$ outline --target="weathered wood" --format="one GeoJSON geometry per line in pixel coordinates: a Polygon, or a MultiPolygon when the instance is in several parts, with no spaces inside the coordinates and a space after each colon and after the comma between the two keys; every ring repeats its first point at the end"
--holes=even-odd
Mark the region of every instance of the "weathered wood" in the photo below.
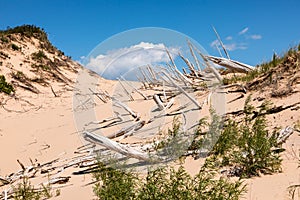
{"type": "Polygon", "coordinates": [[[134,91],[135,91],[139,94],[145,99],[143,100],[148,100],[148,97],[143,94],[143,93],[130,83],[127,81],[121,76],[121,78],[126,84],[134,89],[134,91]]]}
{"type": "Polygon", "coordinates": [[[140,160],[151,161],[152,161],[151,157],[146,153],[142,152],[126,146],[124,145],[109,139],[103,136],[92,133],[85,131],[83,135],[84,139],[88,141],[99,145],[105,147],[109,149],[117,152],[128,157],[132,157],[140,160]]]}
{"type": "Polygon", "coordinates": [[[253,70],[254,68],[251,66],[244,63],[239,62],[234,60],[230,60],[225,58],[212,56],[205,56],[205,58],[206,58],[214,63],[227,68],[233,71],[234,72],[246,73],[253,70]]]}
{"type": "Polygon", "coordinates": [[[188,59],[183,56],[184,55],[179,54],[179,55],[184,62],[185,62],[189,69],[192,73],[194,75],[198,78],[198,74],[193,65],[188,59]]]}
{"type": "Polygon", "coordinates": [[[190,41],[188,39],[187,42],[190,50],[190,52],[195,61],[196,65],[198,69],[198,71],[202,71],[200,65],[199,61],[195,54],[192,46],[190,41]]]}
{"type": "Polygon", "coordinates": [[[280,130],[277,140],[277,143],[280,144],[284,143],[293,133],[294,132],[294,128],[289,126],[286,127],[280,130]]]}
{"type": "Polygon", "coordinates": [[[136,131],[142,128],[146,123],[144,120],[143,121],[139,121],[128,127],[123,128],[115,133],[108,135],[107,138],[111,139],[125,135],[124,136],[126,137],[132,134],[136,131]]]}
{"type": "Polygon", "coordinates": [[[100,95],[96,93],[90,88],[89,89],[92,93],[93,94],[97,96],[103,103],[107,103],[106,99],[103,98],[102,95],[100,95]]]}
{"type": "Polygon", "coordinates": [[[180,92],[181,92],[193,102],[197,107],[197,108],[201,109],[203,107],[192,97],[183,89],[177,84],[176,84],[168,74],[163,71],[163,72],[167,78],[171,81],[173,85],[177,87],[180,92]]]}
{"type": "Polygon", "coordinates": [[[218,40],[224,51],[228,59],[230,60],[229,54],[228,53],[225,47],[225,46],[222,41],[219,35],[214,27],[213,28],[213,29],[216,35],[218,40]]]}
{"type": "Polygon", "coordinates": [[[161,111],[169,108],[174,104],[174,98],[172,98],[165,106],[163,102],[157,94],[154,94],[153,97],[153,99],[157,105],[159,110],[161,111]]]}
{"type": "Polygon", "coordinates": [[[133,109],[130,108],[126,105],[118,100],[114,98],[113,101],[114,99],[114,103],[120,106],[126,110],[134,119],[139,119],[139,114],[131,110],[133,109]]]}
{"type": "Polygon", "coordinates": [[[58,97],[58,96],[55,92],[52,86],[50,85],[51,90],[54,96],[54,97],[58,97]]]}
{"type": "Polygon", "coordinates": [[[134,101],[134,99],[131,94],[126,88],[123,84],[121,80],[118,78],[118,80],[121,86],[131,101],[134,101]]]}

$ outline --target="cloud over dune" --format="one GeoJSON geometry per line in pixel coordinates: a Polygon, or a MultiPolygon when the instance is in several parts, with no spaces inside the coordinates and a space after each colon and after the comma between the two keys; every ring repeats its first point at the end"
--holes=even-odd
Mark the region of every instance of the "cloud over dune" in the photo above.
{"type": "MultiPolygon", "coordinates": [[[[104,54],[97,55],[96,57],[90,57],[86,66],[88,68],[107,78],[113,79],[137,67],[149,64],[156,64],[164,62],[164,63],[169,61],[169,58],[165,50],[165,45],[161,43],[156,44],[147,42],[141,42],[138,44],[134,45],[109,51],[104,54]]],[[[181,48],[177,47],[167,47],[171,54],[175,58],[178,54],[181,48]]]]}

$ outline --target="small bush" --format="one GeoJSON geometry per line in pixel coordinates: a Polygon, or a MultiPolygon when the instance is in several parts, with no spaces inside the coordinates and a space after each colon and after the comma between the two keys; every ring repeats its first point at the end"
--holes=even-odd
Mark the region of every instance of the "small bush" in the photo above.
{"type": "Polygon", "coordinates": [[[99,169],[93,174],[97,181],[98,181],[94,187],[94,192],[99,199],[123,199],[146,200],[155,200],[174,199],[183,200],[202,199],[200,200],[220,199],[237,200],[245,190],[244,187],[240,181],[232,182],[225,178],[217,179],[211,174],[201,171],[194,177],[191,177],[182,166],[177,170],[170,168],[159,168],[149,172],[145,178],[140,178],[133,173],[107,167],[102,164],[99,164],[99,169]]]}
{"type": "Polygon", "coordinates": [[[11,77],[17,80],[24,81],[27,79],[27,78],[23,72],[19,71],[15,72],[17,73],[13,72],[12,72],[11,76],[13,76],[11,77]]]}
{"type": "MultiPolygon", "coordinates": [[[[51,192],[51,190],[50,186],[44,186],[43,184],[42,188],[34,188],[34,187],[26,177],[25,176],[22,180],[22,182],[17,184],[14,188],[13,186],[13,198],[16,200],[33,200],[48,199],[53,196],[51,192]]],[[[60,194],[58,193],[60,192],[56,191],[56,196],[60,194]]]]}
{"type": "Polygon", "coordinates": [[[11,46],[14,51],[16,51],[20,50],[20,47],[13,43],[11,46]]]}
{"type": "Polygon", "coordinates": [[[10,40],[6,37],[2,35],[0,38],[1,42],[4,43],[8,43],[9,41],[10,40]]]}
{"type": "Polygon", "coordinates": [[[234,166],[239,169],[241,176],[246,177],[256,176],[260,173],[271,173],[280,171],[281,160],[278,153],[271,150],[278,146],[275,133],[270,133],[266,128],[266,120],[263,114],[268,110],[269,105],[268,101],[263,103],[258,111],[250,104],[250,98],[249,96],[245,103],[244,110],[244,116],[239,123],[230,119],[227,123],[213,151],[214,155],[220,157],[222,161],[222,165],[227,165],[234,166]]]}
{"type": "Polygon", "coordinates": [[[14,92],[15,91],[12,85],[6,82],[5,76],[4,75],[0,75],[0,92],[2,92],[6,94],[10,94],[14,92]]]}
{"type": "Polygon", "coordinates": [[[47,57],[43,51],[41,50],[37,51],[39,52],[32,53],[32,59],[35,60],[42,60],[43,58],[47,58],[47,57]]]}
{"type": "Polygon", "coordinates": [[[135,197],[135,193],[134,188],[135,190],[136,179],[134,175],[121,170],[116,170],[112,168],[106,167],[101,163],[99,163],[98,167],[98,171],[93,174],[94,178],[99,182],[95,184],[93,190],[96,195],[100,199],[108,199],[106,200],[113,199],[134,199],[135,197]]]}

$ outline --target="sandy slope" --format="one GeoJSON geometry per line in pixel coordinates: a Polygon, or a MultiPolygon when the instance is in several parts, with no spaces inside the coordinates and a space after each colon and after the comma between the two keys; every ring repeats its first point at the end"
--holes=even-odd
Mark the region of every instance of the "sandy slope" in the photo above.
{"type": "MultiPolygon", "coordinates": [[[[40,92],[36,94],[17,87],[16,98],[0,94],[0,150],[1,154],[0,171],[0,176],[5,176],[21,169],[17,162],[18,158],[26,167],[31,165],[30,159],[35,163],[44,163],[60,158],[56,166],[65,164],[78,155],[73,153],[84,143],[76,128],[90,122],[90,112],[81,111],[74,119],[74,112],[77,108],[73,103],[74,93],[79,92],[72,89],[78,77],[76,71],[80,69],[79,65],[72,61],[68,61],[68,67],[62,65],[59,70],[62,74],[70,79],[71,83],[65,83],[49,79],[52,87],[59,97],[55,97],[49,86],[34,85],[40,92]]],[[[284,145],[286,151],[282,153],[282,173],[270,175],[264,175],[246,180],[248,192],[244,195],[244,199],[288,199],[287,187],[292,184],[300,184],[299,161],[299,154],[300,144],[299,133],[295,132],[284,145]]],[[[51,172],[49,177],[60,176],[71,176],[69,182],[60,186],[56,185],[53,187],[61,187],[61,195],[54,199],[93,199],[92,185],[86,185],[92,182],[92,175],[73,175],[71,173],[80,169],[72,167],[59,172],[51,172]]],[[[13,71],[21,71],[28,77],[34,77],[38,74],[32,72],[30,61],[24,63],[24,57],[29,56],[38,49],[33,39],[33,43],[15,42],[23,47],[22,54],[8,50],[11,58],[3,62],[5,67],[1,68],[0,73],[8,75],[8,81],[12,80],[9,74],[13,71]]],[[[134,144],[140,142],[144,143],[151,142],[151,137],[158,131],[171,126],[173,117],[166,117],[154,125],[146,126],[134,136],[121,140],[121,142],[134,144]]],[[[268,116],[268,123],[270,128],[292,126],[300,117],[299,109],[288,109],[279,113],[268,116]]],[[[114,109],[111,102],[104,103],[94,95],[82,94],[83,100],[92,96],[90,103],[91,108],[95,116],[92,120],[102,120],[112,116],[114,109]]],[[[91,73],[87,73],[86,82],[81,82],[93,88],[108,92],[112,96],[117,95],[120,85],[113,81],[106,80],[96,77],[91,73]]],[[[155,111],[156,106],[152,99],[145,101],[135,91],[133,95],[136,100],[127,104],[135,111],[141,113],[141,119],[148,120],[155,111]]],[[[262,102],[254,99],[264,97],[272,101],[276,106],[287,105],[300,101],[299,84],[295,88],[296,93],[286,97],[278,98],[271,98],[258,92],[252,92],[253,104],[257,106],[262,102]]],[[[225,99],[215,101],[216,105],[225,106],[227,112],[236,111],[242,109],[247,95],[242,98],[234,100],[241,95],[237,93],[227,93],[225,99]]],[[[195,160],[188,156],[184,165],[191,174],[196,174],[204,160],[195,160]]],[[[36,184],[46,182],[49,178],[46,174],[39,174],[31,180],[36,184]]],[[[104,135],[115,132],[127,125],[122,125],[104,129],[104,135]]],[[[206,101],[203,108],[198,114],[202,117],[209,115],[209,106],[206,101]]],[[[50,59],[58,58],[62,63],[65,58],[50,53],[46,53],[50,59]]],[[[200,103],[205,102],[207,94],[198,95],[197,99],[200,103]]],[[[173,108],[178,107],[184,103],[176,100],[173,108]]],[[[153,95],[154,91],[142,91],[147,95],[153,95]]],[[[9,186],[0,187],[1,192],[9,186]]]]}
{"type": "MultiPolygon", "coordinates": [[[[0,117],[1,125],[0,147],[1,157],[1,175],[5,175],[20,169],[16,161],[17,158],[25,165],[30,165],[29,158],[41,163],[57,158],[62,160],[74,157],[74,152],[82,143],[75,126],[72,108],[72,101],[73,91],[67,91],[62,96],[54,98],[52,92],[44,93],[43,101],[39,102],[41,106],[37,109],[22,113],[8,112],[2,109],[0,117]]],[[[287,198],[287,188],[289,185],[299,183],[300,178],[299,174],[298,163],[300,142],[298,133],[294,133],[284,146],[288,149],[282,155],[283,160],[282,173],[271,175],[264,175],[261,177],[256,177],[245,181],[248,185],[248,192],[245,196],[245,199],[283,199],[287,198]]],[[[56,199],[73,199],[74,197],[82,199],[93,199],[92,187],[83,185],[90,183],[91,179],[89,174],[84,176],[73,176],[65,188],[61,189],[61,195],[56,199]]],[[[269,121],[270,125],[277,126],[291,125],[300,118],[299,112],[287,110],[273,116],[269,121]]],[[[196,174],[201,164],[200,160],[195,160],[187,157],[185,165],[187,170],[192,174],[196,174]]],[[[105,118],[110,116],[111,105],[98,102],[97,109],[100,113],[98,118],[105,118]],[[108,114],[101,112],[107,110],[108,114]]],[[[275,105],[289,104],[300,99],[299,93],[297,93],[285,99],[272,99],[275,105]]],[[[227,105],[227,112],[242,109],[245,99],[244,98],[228,104],[227,105]]],[[[109,92],[113,92],[115,83],[103,80],[99,84],[109,92]]],[[[75,169],[68,169],[59,175],[69,176],[75,169]]],[[[226,97],[227,102],[237,97],[239,94],[231,94],[226,97]]],[[[141,108],[142,104],[134,108],[141,108]]],[[[254,94],[253,99],[257,95],[261,94],[254,94]]],[[[20,102],[15,102],[16,105],[20,102]]]]}

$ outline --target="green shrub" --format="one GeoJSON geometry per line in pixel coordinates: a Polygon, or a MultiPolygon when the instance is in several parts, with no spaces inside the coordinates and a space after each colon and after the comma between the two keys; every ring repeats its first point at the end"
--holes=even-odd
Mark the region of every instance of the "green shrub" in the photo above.
{"type": "MultiPolygon", "coordinates": [[[[42,185],[42,188],[35,188],[30,182],[27,177],[25,177],[21,180],[23,181],[19,183],[15,186],[13,186],[13,198],[16,200],[35,200],[48,199],[53,196],[51,192],[51,189],[49,185],[47,186],[42,185]]],[[[60,195],[59,194],[59,192],[57,189],[56,191],[56,196],[60,195]]]]}
{"type": "Polygon", "coordinates": [[[186,200],[199,199],[204,200],[209,199],[220,199],[237,200],[245,190],[245,188],[240,181],[232,182],[224,178],[217,179],[211,174],[201,171],[194,177],[191,177],[182,166],[176,170],[173,168],[159,168],[149,172],[145,178],[140,178],[131,172],[126,172],[122,170],[106,167],[102,164],[99,164],[99,168],[94,174],[97,182],[94,187],[94,192],[99,199],[125,199],[148,200],[158,200],[171,199],[186,200]]]}
{"type": "Polygon", "coordinates": [[[42,60],[43,58],[47,58],[47,57],[43,51],[41,50],[37,51],[39,52],[32,53],[31,57],[32,57],[33,60],[42,60]]]}
{"type": "Polygon", "coordinates": [[[173,118],[172,128],[168,128],[168,130],[163,139],[157,144],[155,144],[155,150],[157,151],[157,155],[161,157],[165,158],[169,160],[174,160],[179,158],[186,153],[186,151],[190,145],[190,143],[189,139],[186,135],[182,128],[181,123],[177,117],[173,118]]]}
{"type": "Polygon", "coordinates": [[[11,74],[12,78],[17,79],[15,80],[25,81],[27,78],[25,75],[22,71],[18,71],[16,72],[12,72],[11,74]]]}
{"type": "Polygon", "coordinates": [[[264,113],[269,109],[269,102],[264,102],[258,111],[250,104],[250,98],[249,96],[245,103],[244,110],[244,115],[241,120],[238,122],[231,120],[227,122],[223,131],[213,151],[214,155],[220,157],[222,161],[222,165],[228,165],[237,167],[240,171],[240,175],[244,177],[256,176],[260,173],[271,173],[280,171],[281,160],[278,152],[271,151],[278,146],[275,133],[271,133],[266,129],[267,125],[264,113]]]}
{"type": "Polygon", "coordinates": [[[6,82],[6,80],[4,75],[0,75],[0,92],[2,92],[8,94],[13,93],[15,91],[12,85],[6,82]]]}
{"type": "Polygon", "coordinates": [[[99,163],[97,173],[96,171],[93,175],[97,182],[99,183],[96,183],[93,189],[93,190],[97,197],[102,200],[107,199],[107,200],[114,199],[134,199],[135,197],[135,193],[134,188],[135,190],[136,179],[134,175],[121,170],[116,170],[112,168],[108,167],[106,167],[101,163],[99,163]]]}
{"type": "Polygon", "coordinates": [[[2,43],[8,43],[9,41],[10,40],[6,37],[2,35],[1,35],[0,39],[2,43]]]}
{"type": "Polygon", "coordinates": [[[13,43],[11,46],[14,51],[16,51],[20,50],[20,47],[13,43]]]}

